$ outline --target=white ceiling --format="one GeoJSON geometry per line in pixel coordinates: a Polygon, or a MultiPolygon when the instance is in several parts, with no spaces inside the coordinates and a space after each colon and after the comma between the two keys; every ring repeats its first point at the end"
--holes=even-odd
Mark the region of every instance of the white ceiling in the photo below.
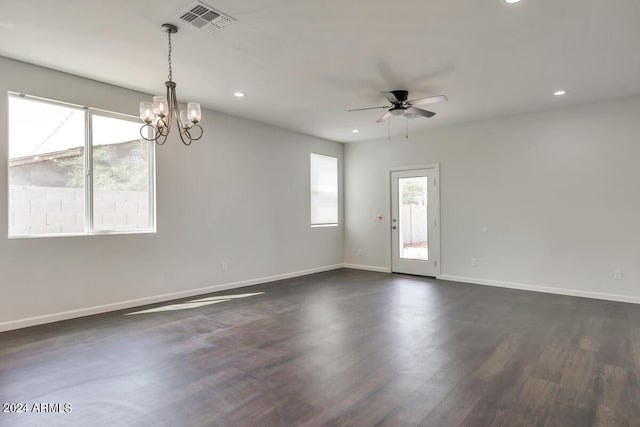
{"type": "MultiPolygon", "coordinates": [[[[207,0],[207,4],[239,20],[231,26],[212,35],[179,23],[176,15],[193,2],[185,0],[0,0],[0,55],[10,57],[149,93],[163,93],[166,76],[166,37],[159,27],[164,22],[176,23],[182,28],[174,38],[174,74],[180,101],[195,100],[212,109],[246,117],[315,136],[346,142],[386,136],[387,125],[374,123],[384,110],[348,113],[347,109],[385,104],[381,90],[409,89],[411,98],[440,94],[449,95],[450,102],[428,106],[439,114],[432,119],[416,119],[409,122],[413,131],[433,126],[604,99],[640,94],[640,0],[525,0],[510,6],[499,0],[207,0]],[[567,96],[560,98],[551,95],[558,88],[568,89],[567,96]],[[248,94],[241,100],[232,95],[238,89],[248,94]],[[350,132],[359,127],[360,134],[350,132]]],[[[390,126],[393,134],[404,134],[404,119],[394,118],[390,126]]]]}

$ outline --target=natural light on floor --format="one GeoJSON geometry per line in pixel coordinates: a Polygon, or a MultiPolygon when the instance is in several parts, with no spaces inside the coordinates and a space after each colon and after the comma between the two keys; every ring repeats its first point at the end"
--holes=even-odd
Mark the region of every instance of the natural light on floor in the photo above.
{"type": "Polygon", "coordinates": [[[254,293],[228,295],[224,295],[193,300],[182,303],[173,304],[140,311],[125,314],[127,315],[144,314],[151,313],[182,310],[191,309],[213,304],[225,302],[235,299],[240,299],[263,294],[265,292],[260,292],[254,293]]]}

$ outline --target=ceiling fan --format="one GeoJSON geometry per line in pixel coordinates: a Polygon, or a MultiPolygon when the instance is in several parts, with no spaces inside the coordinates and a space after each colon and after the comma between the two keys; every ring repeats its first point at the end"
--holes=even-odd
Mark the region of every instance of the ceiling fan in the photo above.
{"type": "Polygon", "coordinates": [[[349,112],[379,109],[387,109],[389,110],[376,121],[379,123],[387,120],[393,116],[403,116],[409,119],[413,119],[419,117],[424,117],[429,118],[433,117],[436,113],[416,107],[417,106],[447,101],[449,99],[444,95],[440,95],[408,100],[409,91],[404,90],[396,90],[388,92],[381,92],[391,104],[386,106],[372,107],[348,110],[349,112]]]}

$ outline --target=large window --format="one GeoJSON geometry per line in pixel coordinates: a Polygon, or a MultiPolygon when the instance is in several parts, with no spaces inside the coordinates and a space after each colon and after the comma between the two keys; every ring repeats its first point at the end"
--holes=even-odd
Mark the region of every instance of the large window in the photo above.
{"type": "Polygon", "coordinates": [[[338,225],[338,158],[311,153],[310,158],[311,222],[311,226],[329,226],[338,225]]]}
{"type": "Polygon", "coordinates": [[[140,125],[134,117],[20,95],[9,94],[9,237],[26,237],[134,232],[151,232],[155,230],[154,173],[154,145],[140,138],[140,125]]]}

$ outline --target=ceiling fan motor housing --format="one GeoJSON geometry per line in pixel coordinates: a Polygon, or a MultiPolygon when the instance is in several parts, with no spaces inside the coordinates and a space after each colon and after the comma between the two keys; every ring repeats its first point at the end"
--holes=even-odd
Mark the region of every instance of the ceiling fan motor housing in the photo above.
{"type": "Polygon", "coordinates": [[[404,90],[395,90],[390,92],[395,96],[398,101],[398,104],[402,104],[407,101],[408,97],[408,91],[404,90]]]}

